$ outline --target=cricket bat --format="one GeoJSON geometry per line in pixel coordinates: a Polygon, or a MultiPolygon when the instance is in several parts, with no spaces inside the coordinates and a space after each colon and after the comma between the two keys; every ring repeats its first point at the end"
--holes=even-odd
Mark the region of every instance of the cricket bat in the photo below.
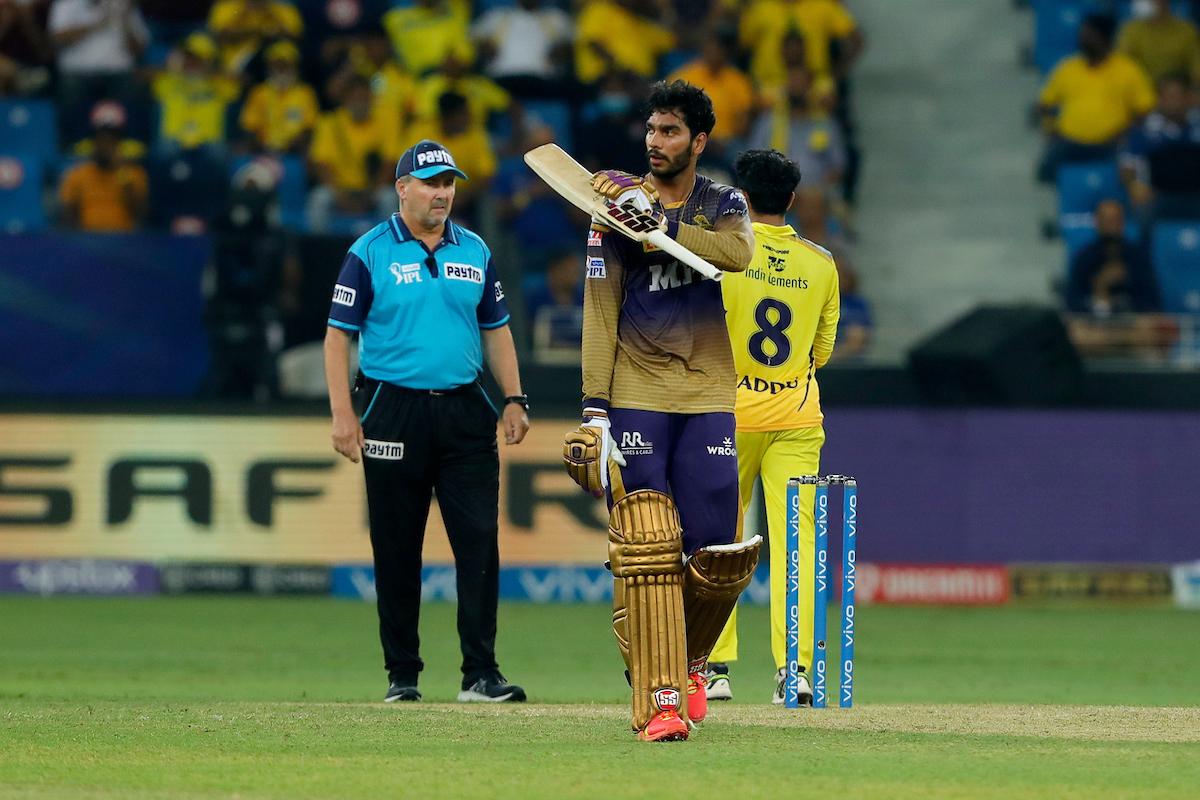
{"type": "Polygon", "coordinates": [[[604,222],[624,235],[636,241],[648,242],[709,279],[719,282],[724,274],[709,262],[692,252],[660,230],[651,215],[629,204],[619,206],[594,192],[591,183],[593,174],[577,162],[556,144],[549,143],[526,152],[523,158],[530,168],[561,196],[580,209],[604,222]]]}

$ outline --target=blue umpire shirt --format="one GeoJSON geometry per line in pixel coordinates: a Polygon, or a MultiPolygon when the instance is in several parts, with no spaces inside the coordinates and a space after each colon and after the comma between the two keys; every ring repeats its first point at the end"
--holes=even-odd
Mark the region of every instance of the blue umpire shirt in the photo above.
{"type": "Polygon", "coordinates": [[[442,241],[431,251],[407,229],[399,214],[395,214],[360,237],[350,248],[335,284],[328,325],[359,334],[360,369],[370,378],[414,389],[448,389],[474,382],[482,370],[481,329],[496,329],[510,321],[503,290],[494,268],[491,252],[480,236],[447,220],[442,241]]]}

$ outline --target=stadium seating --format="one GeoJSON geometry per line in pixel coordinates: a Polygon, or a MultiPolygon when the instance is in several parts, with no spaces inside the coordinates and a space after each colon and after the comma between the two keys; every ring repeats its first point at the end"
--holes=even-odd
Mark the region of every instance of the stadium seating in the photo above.
{"type": "Polygon", "coordinates": [[[24,154],[0,155],[0,230],[6,233],[20,233],[36,231],[45,227],[46,221],[42,205],[43,162],[39,156],[24,154]]]}
{"type": "Polygon", "coordinates": [[[556,142],[566,150],[571,151],[573,139],[571,119],[569,105],[560,101],[530,101],[523,102],[528,113],[536,116],[553,129],[556,142]]]}
{"type": "Polygon", "coordinates": [[[39,158],[44,164],[54,161],[57,157],[58,135],[54,104],[48,100],[0,100],[0,152],[25,154],[39,158]]]}
{"type": "Polygon", "coordinates": [[[1094,0],[1031,0],[1034,14],[1034,35],[1033,60],[1040,72],[1045,75],[1063,58],[1072,54],[1077,48],[1078,27],[1084,15],[1100,7],[1094,0]]]}
{"type": "MultiPolygon", "coordinates": [[[[306,208],[307,178],[303,159],[295,155],[285,155],[280,157],[266,156],[280,172],[280,178],[278,186],[278,196],[281,224],[285,229],[297,231],[304,230],[306,225],[306,208]]],[[[229,173],[231,177],[257,156],[241,156],[232,160],[229,173]]]]}
{"type": "Polygon", "coordinates": [[[1169,312],[1188,313],[1200,313],[1200,221],[1192,222],[1166,222],[1156,224],[1151,235],[1152,258],[1165,310],[1169,312]]]}
{"type": "Polygon", "coordinates": [[[223,169],[214,169],[214,159],[207,154],[193,151],[167,157],[151,158],[147,166],[150,180],[151,208],[151,222],[169,228],[179,217],[196,217],[208,221],[220,212],[224,204],[229,182],[223,169]]]}
{"type": "Polygon", "coordinates": [[[1057,174],[1057,184],[1060,224],[1066,230],[1070,215],[1091,214],[1099,202],[1106,199],[1115,199],[1125,202],[1125,196],[1116,163],[1111,161],[1067,164],[1060,167],[1057,174]]]}

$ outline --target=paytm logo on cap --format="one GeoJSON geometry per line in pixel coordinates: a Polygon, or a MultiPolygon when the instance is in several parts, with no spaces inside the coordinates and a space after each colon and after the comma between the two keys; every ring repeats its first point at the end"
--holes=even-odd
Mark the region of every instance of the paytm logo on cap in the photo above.
{"type": "Polygon", "coordinates": [[[444,149],[438,149],[415,153],[416,164],[418,168],[431,165],[442,164],[454,167],[458,167],[450,153],[444,149]]]}

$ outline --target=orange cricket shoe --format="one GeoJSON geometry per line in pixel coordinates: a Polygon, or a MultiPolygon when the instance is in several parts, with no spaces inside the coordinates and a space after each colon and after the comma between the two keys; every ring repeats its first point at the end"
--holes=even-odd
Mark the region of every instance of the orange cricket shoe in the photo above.
{"type": "Polygon", "coordinates": [[[689,673],[687,687],[687,709],[688,717],[692,723],[700,723],[706,718],[708,705],[707,696],[707,679],[703,668],[698,671],[689,673]]]}
{"type": "Polygon", "coordinates": [[[638,732],[638,738],[643,741],[652,742],[685,741],[688,737],[688,727],[675,710],[659,712],[653,717],[643,730],[638,732]]]}

